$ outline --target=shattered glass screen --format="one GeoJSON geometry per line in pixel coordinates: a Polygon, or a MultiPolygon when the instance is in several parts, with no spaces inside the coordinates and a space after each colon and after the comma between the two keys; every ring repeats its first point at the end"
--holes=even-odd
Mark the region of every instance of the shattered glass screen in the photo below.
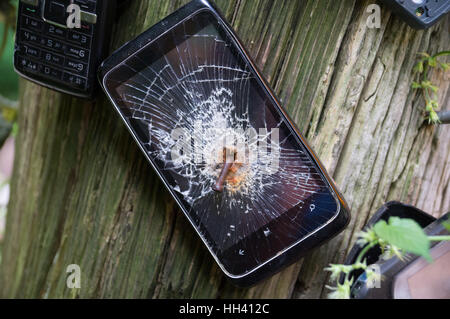
{"type": "Polygon", "coordinates": [[[234,275],[244,274],[272,258],[282,251],[315,231],[335,217],[338,208],[334,197],[312,157],[277,107],[275,103],[226,31],[210,13],[202,12],[183,22],[134,54],[107,74],[105,86],[115,104],[142,147],[189,217],[225,270],[234,275]]]}

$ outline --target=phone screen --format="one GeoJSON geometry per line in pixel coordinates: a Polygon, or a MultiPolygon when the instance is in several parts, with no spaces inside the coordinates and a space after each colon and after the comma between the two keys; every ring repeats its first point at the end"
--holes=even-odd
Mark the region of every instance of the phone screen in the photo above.
{"type": "Polygon", "coordinates": [[[209,11],[200,11],[142,48],[107,73],[104,79],[105,89],[140,145],[193,224],[201,235],[223,269],[234,276],[246,274],[329,223],[337,215],[339,208],[335,195],[312,156],[293,129],[226,28],[209,11]]]}

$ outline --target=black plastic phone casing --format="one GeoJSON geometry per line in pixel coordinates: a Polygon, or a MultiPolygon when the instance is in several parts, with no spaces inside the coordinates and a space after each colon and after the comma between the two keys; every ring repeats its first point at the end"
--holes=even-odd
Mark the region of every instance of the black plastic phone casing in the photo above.
{"type": "Polygon", "coordinates": [[[416,29],[425,29],[430,27],[436,23],[450,11],[450,1],[446,0],[382,0],[382,2],[388,6],[406,22],[407,24],[416,29]]]}
{"type": "Polygon", "coordinates": [[[111,31],[109,29],[113,22],[116,11],[116,0],[20,0],[19,4],[14,59],[15,70],[23,77],[38,84],[54,90],[82,98],[93,98],[98,84],[96,78],[98,67],[106,56],[111,31]],[[79,5],[81,12],[81,28],[68,28],[65,22],[68,16],[65,8],[72,3],[79,5]]]}

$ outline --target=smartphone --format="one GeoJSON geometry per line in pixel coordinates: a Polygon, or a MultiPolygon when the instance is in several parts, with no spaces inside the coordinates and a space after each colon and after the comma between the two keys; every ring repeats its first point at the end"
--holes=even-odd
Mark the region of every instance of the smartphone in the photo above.
{"type": "Polygon", "coordinates": [[[20,0],[19,4],[14,59],[14,66],[17,72],[25,78],[46,87],[81,98],[93,98],[98,84],[96,77],[98,67],[106,56],[105,52],[108,44],[110,31],[107,30],[113,21],[116,10],[116,0],[20,0]],[[75,24],[77,17],[80,24],[75,24]]]}
{"type": "Polygon", "coordinates": [[[227,277],[238,286],[249,286],[275,273],[296,260],[310,250],[334,236],[347,225],[349,218],[347,205],[313,152],[287,115],[258,71],[235,34],[212,4],[206,1],[195,0],[189,3],[113,53],[99,68],[99,79],[107,96],[144,154],[227,277]]]}

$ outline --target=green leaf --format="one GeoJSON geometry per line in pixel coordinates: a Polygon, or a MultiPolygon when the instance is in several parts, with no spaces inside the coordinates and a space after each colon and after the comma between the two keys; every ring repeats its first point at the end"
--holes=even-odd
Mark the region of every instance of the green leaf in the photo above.
{"type": "Polygon", "coordinates": [[[436,58],[429,58],[428,63],[431,67],[435,67],[437,66],[437,62],[436,58]]]}
{"type": "Polygon", "coordinates": [[[415,72],[418,73],[423,73],[424,69],[423,62],[421,61],[419,62],[418,62],[414,69],[415,72]]]}
{"type": "Polygon", "coordinates": [[[382,220],[376,223],[374,227],[374,231],[379,237],[387,242],[391,245],[393,245],[405,251],[416,254],[425,258],[426,260],[431,261],[430,248],[430,242],[426,234],[417,222],[411,219],[403,219],[396,217],[391,217],[388,223],[382,220]]]}

